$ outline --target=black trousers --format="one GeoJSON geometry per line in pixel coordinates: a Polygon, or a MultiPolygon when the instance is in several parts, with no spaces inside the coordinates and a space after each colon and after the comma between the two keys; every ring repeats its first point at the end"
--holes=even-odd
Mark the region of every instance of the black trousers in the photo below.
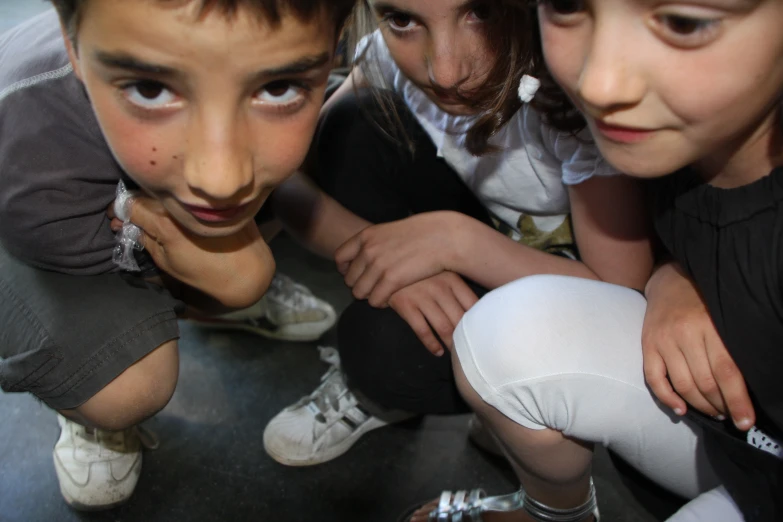
{"type": "MultiPolygon", "coordinates": [[[[314,176],[321,188],[352,212],[374,223],[394,221],[419,213],[442,210],[458,211],[490,225],[491,221],[486,210],[453,170],[437,154],[432,141],[401,100],[394,99],[405,132],[414,145],[412,152],[405,142],[390,138],[381,128],[384,120],[370,92],[360,91],[358,95],[344,98],[324,116],[315,138],[317,170],[314,176]]],[[[469,410],[456,389],[449,356],[436,357],[428,351],[405,321],[392,309],[375,309],[363,300],[356,300],[346,309],[338,322],[337,335],[341,364],[350,386],[381,407],[425,414],[463,413],[469,410]]],[[[486,290],[468,282],[480,297],[486,290]]]]}

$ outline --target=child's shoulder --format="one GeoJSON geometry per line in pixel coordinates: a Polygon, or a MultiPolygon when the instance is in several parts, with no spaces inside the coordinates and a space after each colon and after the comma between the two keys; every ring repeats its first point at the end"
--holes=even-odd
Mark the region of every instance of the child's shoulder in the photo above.
{"type": "Polygon", "coordinates": [[[23,23],[0,36],[0,102],[35,82],[67,75],[72,73],[63,41],[56,12],[50,10],[23,23]]]}
{"type": "Polygon", "coordinates": [[[61,35],[58,17],[54,11],[48,11],[0,35],[0,124],[3,134],[3,141],[0,145],[0,165],[20,161],[19,154],[28,155],[38,147],[56,148],[67,139],[80,143],[99,143],[100,131],[88,98],[81,83],[75,76],[61,35]]]}

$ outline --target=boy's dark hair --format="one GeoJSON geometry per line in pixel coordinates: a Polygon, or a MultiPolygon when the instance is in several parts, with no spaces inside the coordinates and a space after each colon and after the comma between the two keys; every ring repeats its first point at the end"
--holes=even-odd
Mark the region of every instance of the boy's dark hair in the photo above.
{"type": "MultiPolygon", "coordinates": [[[[486,8],[487,20],[483,23],[489,50],[498,57],[482,86],[470,92],[459,90],[449,93],[477,110],[478,118],[466,134],[465,147],[474,155],[479,156],[495,150],[489,141],[514,115],[523,106],[518,96],[518,88],[523,75],[528,74],[540,79],[543,83],[533,102],[534,107],[542,112],[545,121],[559,130],[576,132],[584,126],[582,118],[549,75],[544,62],[535,10],[535,6],[524,0],[476,0],[475,9],[486,8]]],[[[413,146],[405,135],[400,135],[402,126],[394,104],[378,92],[376,97],[383,110],[387,125],[383,128],[399,141],[407,141],[409,147],[413,146]]],[[[364,23],[364,27],[352,27],[359,35],[368,33],[368,20],[372,17],[369,6],[362,2],[361,10],[357,11],[356,23],[364,23]]],[[[365,75],[372,74],[373,63],[369,63],[360,56],[357,61],[365,75]]]]}
{"type": "MultiPolygon", "coordinates": [[[[308,20],[324,11],[331,14],[338,30],[340,29],[354,7],[355,0],[157,0],[161,2],[177,2],[181,4],[187,3],[192,1],[199,2],[202,13],[213,8],[217,8],[227,15],[232,15],[240,6],[248,6],[254,8],[267,20],[274,26],[279,23],[284,13],[290,13],[302,20],[308,20]]],[[[70,38],[74,41],[78,30],[81,13],[85,5],[89,0],[50,0],[57,10],[70,38]]]]}

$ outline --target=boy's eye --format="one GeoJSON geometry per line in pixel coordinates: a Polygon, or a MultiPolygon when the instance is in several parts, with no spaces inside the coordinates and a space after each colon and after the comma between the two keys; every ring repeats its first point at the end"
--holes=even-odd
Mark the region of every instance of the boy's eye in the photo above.
{"type": "Polygon", "coordinates": [[[305,97],[303,92],[305,89],[302,85],[298,85],[290,81],[277,81],[268,84],[258,91],[256,98],[261,104],[269,106],[277,106],[280,108],[289,108],[302,102],[305,97]]]}
{"type": "Polygon", "coordinates": [[[176,100],[177,96],[163,84],[159,82],[146,80],[142,80],[126,85],[122,89],[127,100],[134,105],[146,109],[153,109],[165,107],[170,105],[176,100]]]}

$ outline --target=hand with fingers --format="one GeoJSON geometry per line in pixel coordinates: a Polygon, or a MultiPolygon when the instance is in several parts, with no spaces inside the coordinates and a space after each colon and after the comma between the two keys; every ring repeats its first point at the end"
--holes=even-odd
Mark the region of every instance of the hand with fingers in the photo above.
{"type": "Polygon", "coordinates": [[[335,253],[335,259],[339,271],[357,299],[368,299],[371,306],[386,307],[392,295],[403,288],[449,269],[450,259],[453,254],[460,220],[471,218],[456,212],[439,211],[419,214],[398,221],[369,226],[345,242],[335,253]]]}
{"type": "Polygon", "coordinates": [[[459,275],[447,271],[412,284],[394,293],[388,303],[411,327],[428,350],[438,357],[444,354],[443,345],[450,349],[453,347],[453,332],[462,317],[478,300],[477,296],[459,275]]]}
{"type": "Polygon", "coordinates": [[[657,398],[680,415],[685,415],[688,405],[710,416],[720,419],[730,417],[739,430],[746,431],[755,424],[755,412],[743,376],[722,341],[711,319],[708,311],[692,280],[673,262],[660,267],[649,281],[646,293],[648,304],[643,326],[642,339],[645,378],[657,398]]]}
{"type": "MultiPolygon", "coordinates": [[[[237,233],[222,237],[204,237],[193,234],[174,221],[159,201],[144,195],[137,195],[131,203],[129,221],[140,228],[142,232],[139,242],[149,252],[158,268],[173,278],[212,297],[225,307],[234,308],[248,307],[260,299],[268,287],[275,272],[275,262],[270,250],[252,220],[237,233]]],[[[111,228],[116,232],[122,228],[123,222],[116,218],[112,204],[106,212],[111,219],[111,228]]]]}

